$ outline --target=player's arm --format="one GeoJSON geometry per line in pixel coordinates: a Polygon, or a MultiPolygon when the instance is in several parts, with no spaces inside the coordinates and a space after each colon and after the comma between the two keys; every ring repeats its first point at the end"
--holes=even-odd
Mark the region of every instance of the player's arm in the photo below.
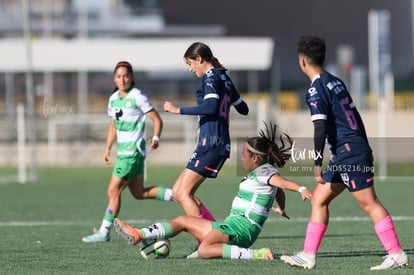
{"type": "Polygon", "coordinates": [[[219,103],[219,99],[217,94],[211,94],[211,96],[207,94],[203,103],[199,105],[190,107],[182,107],[179,109],[179,113],[185,115],[211,115],[216,114],[218,109],[219,103]]]}
{"type": "Polygon", "coordinates": [[[271,176],[268,182],[271,185],[276,186],[280,188],[285,189],[292,191],[298,192],[300,193],[303,200],[310,199],[312,198],[312,193],[304,186],[302,186],[295,182],[287,179],[278,174],[273,174],[275,175],[271,176]]]}
{"type": "Polygon", "coordinates": [[[217,80],[213,78],[203,83],[204,87],[203,94],[204,94],[203,98],[203,102],[196,106],[186,107],[179,107],[175,105],[168,101],[164,103],[164,110],[175,114],[190,115],[212,115],[217,114],[219,107],[220,102],[219,101],[219,96],[217,80]]]}
{"type": "Polygon", "coordinates": [[[153,124],[153,134],[152,138],[148,141],[150,150],[154,150],[158,148],[159,144],[159,141],[161,134],[163,126],[163,122],[158,112],[154,109],[153,109],[145,114],[152,120],[153,124]]]}
{"type": "Polygon", "coordinates": [[[243,97],[239,97],[239,99],[234,102],[233,105],[237,111],[239,113],[243,115],[247,115],[249,112],[249,108],[247,104],[242,98],[243,97]]]}
{"type": "Polygon", "coordinates": [[[172,103],[168,101],[167,100],[164,104],[164,110],[171,113],[175,114],[192,115],[209,115],[217,113],[218,103],[218,97],[216,98],[209,98],[204,101],[203,104],[197,106],[187,107],[179,107],[172,103]]]}
{"type": "Polygon", "coordinates": [[[320,119],[313,121],[314,127],[314,147],[317,158],[314,161],[315,168],[314,173],[315,178],[317,183],[321,183],[323,184],[324,182],[322,178],[322,172],[323,154],[325,145],[326,135],[326,120],[320,119]]]}
{"type": "Polygon", "coordinates": [[[280,188],[278,188],[275,195],[275,200],[277,204],[277,207],[272,207],[272,210],[279,214],[280,215],[288,219],[290,219],[290,218],[286,213],[285,209],[286,205],[286,196],[284,190],[280,188]]]}
{"type": "Polygon", "coordinates": [[[103,157],[103,161],[107,164],[111,163],[110,162],[109,157],[112,146],[116,139],[116,130],[114,124],[114,120],[112,119],[111,118],[107,134],[105,148],[103,157]]]}

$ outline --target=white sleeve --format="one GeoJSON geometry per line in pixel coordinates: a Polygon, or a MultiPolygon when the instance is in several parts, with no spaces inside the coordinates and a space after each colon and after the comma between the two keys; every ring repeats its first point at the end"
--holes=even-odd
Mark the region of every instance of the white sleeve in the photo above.
{"type": "Polygon", "coordinates": [[[150,101],[148,97],[140,91],[140,92],[136,94],[136,102],[137,106],[141,109],[143,113],[147,113],[153,109],[155,109],[154,108],[150,101]]]}

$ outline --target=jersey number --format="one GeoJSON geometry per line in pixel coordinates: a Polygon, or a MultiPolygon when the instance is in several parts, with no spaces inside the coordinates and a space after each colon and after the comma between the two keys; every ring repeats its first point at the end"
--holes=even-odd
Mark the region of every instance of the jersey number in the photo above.
{"type": "Polygon", "coordinates": [[[339,101],[340,105],[347,120],[349,125],[352,130],[356,130],[358,129],[358,125],[353,110],[349,108],[349,99],[347,96],[339,101]]]}
{"type": "Polygon", "coordinates": [[[223,117],[224,117],[227,121],[229,112],[230,104],[230,97],[228,95],[224,95],[222,100],[220,104],[220,108],[219,115],[223,117]]]}

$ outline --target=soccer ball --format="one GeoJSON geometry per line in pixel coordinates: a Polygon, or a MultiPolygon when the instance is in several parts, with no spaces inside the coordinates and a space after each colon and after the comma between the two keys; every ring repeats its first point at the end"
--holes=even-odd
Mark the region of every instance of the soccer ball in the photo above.
{"type": "Polygon", "coordinates": [[[169,254],[171,250],[171,243],[169,239],[168,239],[158,238],[160,239],[144,240],[140,241],[138,245],[139,245],[140,253],[143,258],[150,260],[158,259],[162,258],[166,258],[169,254]]]}

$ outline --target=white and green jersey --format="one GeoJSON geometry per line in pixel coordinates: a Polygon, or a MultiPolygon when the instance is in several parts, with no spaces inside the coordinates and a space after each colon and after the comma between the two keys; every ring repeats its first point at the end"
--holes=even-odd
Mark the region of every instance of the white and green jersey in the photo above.
{"type": "Polygon", "coordinates": [[[273,166],[267,163],[258,167],[243,178],[239,186],[239,190],[237,196],[234,198],[230,212],[230,216],[241,215],[249,219],[251,223],[256,225],[261,229],[268,216],[269,211],[273,204],[277,188],[278,187],[273,186],[268,183],[270,178],[274,175],[280,172],[273,166]]]}
{"type": "Polygon", "coordinates": [[[145,114],[153,109],[153,107],[146,95],[136,88],[132,88],[127,95],[121,98],[118,91],[115,92],[110,96],[108,104],[108,114],[114,121],[114,125],[117,132],[117,148],[118,156],[130,156],[138,152],[145,156],[146,154],[146,144],[144,136],[145,126],[145,114]]]}

